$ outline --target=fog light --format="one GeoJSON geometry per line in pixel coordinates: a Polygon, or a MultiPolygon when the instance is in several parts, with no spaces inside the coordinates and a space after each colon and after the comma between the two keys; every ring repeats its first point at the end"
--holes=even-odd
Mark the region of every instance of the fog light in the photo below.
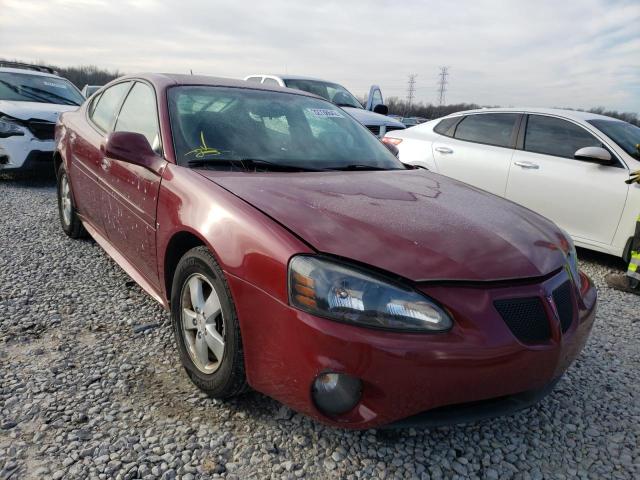
{"type": "Polygon", "coordinates": [[[313,383],[312,392],[313,399],[319,410],[326,414],[333,415],[337,415],[345,413],[353,409],[360,399],[361,395],[362,385],[359,379],[346,374],[334,373],[323,373],[318,376],[313,383]]]}

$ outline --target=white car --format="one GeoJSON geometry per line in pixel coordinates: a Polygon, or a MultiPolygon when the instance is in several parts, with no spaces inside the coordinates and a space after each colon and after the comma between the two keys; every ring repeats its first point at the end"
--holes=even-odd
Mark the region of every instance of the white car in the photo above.
{"type": "Polygon", "coordinates": [[[640,169],[640,128],[619,120],[596,114],[566,110],[501,108],[460,112],[401,131],[388,133],[383,141],[398,148],[400,161],[421,166],[438,173],[457,179],[525,206],[552,220],[567,231],[579,246],[628,259],[631,240],[640,211],[640,184],[625,184],[631,173],[640,169]]]}
{"type": "Polygon", "coordinates": [[[344,87],[338,84],[315,78],[290,75],[254,74],[244,78],[245,81],[267,85],[287,87],[308,92],[319,96],[331,102],[340,107],[377,136],[382,137],[388,132],[406,128],[402,122],[387,115],[388,107],[384,105],[380,87],[372,85],[369,92],[366,108],[362,106],[357,98],[344,87]]]}
{"type": "Polygon", "coordinates": [[[69,81],[56,75],[46,67],[8,62],[0,62],[0,172],[31,169],[47,163],[52,165],[53,160],[55,125],[60,113],[76,109],[85,100],[79,90],[69,81]]]}

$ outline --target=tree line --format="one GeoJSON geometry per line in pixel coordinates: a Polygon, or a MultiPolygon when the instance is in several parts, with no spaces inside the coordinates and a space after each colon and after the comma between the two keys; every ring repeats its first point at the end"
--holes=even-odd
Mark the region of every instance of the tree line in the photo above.
{"type": "MultiPolygon", "coordinates": [[[[471,103],[464,103],[445,105],[434,105],[429,103],[415,102],[410,105],[403,99],[396,97],[391,97],[386,100],[386,105],[390,108],[388,113],[406,117],[421,117],[429,119],[439,118],[456,112],[481,108],[484,107],[477,104],[471,103]]],[[[640,127],[640,118],[637,113],[629,112],[620,112],[616,110],[609,110],[602,107],[597,107],[587,110],[562,107],[557,107],[571,110],[586,111],[592,113],[599,114],[622,120],[640,127]]]]}

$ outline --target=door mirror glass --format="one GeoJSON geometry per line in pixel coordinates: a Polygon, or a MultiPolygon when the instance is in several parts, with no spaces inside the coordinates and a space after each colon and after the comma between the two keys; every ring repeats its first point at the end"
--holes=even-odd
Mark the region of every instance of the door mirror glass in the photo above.
{"type": "Polygon", "coordinates": [[[383,104],[378,104],[373,108],[373,112],[376,113],[383,115],[387,115],[389,110],[387,106],[383,104]]]}
{"type": "Polygon", "coordinates": [[[109,158],[149,168],[155,159],[156,155],[146,137],[139,133],[121,131],[111,133],[107,138],[105,149],[105,156],[109,158]]]}
{"type": "Polygon", "coordinates": [[[590,162],[596,163],[604,165],[609,165],[613,163],[612,155],[606,149],[599,147],[584,147],[577,150],[574,155],[574,159],[590,162]]]}

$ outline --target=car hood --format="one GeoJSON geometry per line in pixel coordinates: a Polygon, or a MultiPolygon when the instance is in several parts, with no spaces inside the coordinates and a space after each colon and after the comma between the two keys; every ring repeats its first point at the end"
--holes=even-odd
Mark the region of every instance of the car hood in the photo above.
{"type": "Polygon", "coordinates": [[[60,113],[68,111],[76,110],[79,106],[42,103],[38,102],[10,101],[8,100],[0,100],[0,113],[20,120],[29,120],[34,119],[43,120],[55,123],[60,113]]]}
{"type": "Polygon", "coordinates": [[[357,120],[364,125],[380,125],[393,126],[401,129],[405,128],[404,124],[390,117],[383,115],[364,109],[349,107],[340,107],[357,120]]]}
{"type": "Polygon", "coordinates": [[[553,223],[530,211],[513,203],[449,178],[428,172],[412,170],[400,171],[336,172],[318,173],[236,173],[199,170],[201,174],[251,204],[300,237],[318,251],[358,261],[415,281],[446,280],[486,281],[538,277],[552,272],[566,264],[563,249],[564,235],[553,223]]]}

